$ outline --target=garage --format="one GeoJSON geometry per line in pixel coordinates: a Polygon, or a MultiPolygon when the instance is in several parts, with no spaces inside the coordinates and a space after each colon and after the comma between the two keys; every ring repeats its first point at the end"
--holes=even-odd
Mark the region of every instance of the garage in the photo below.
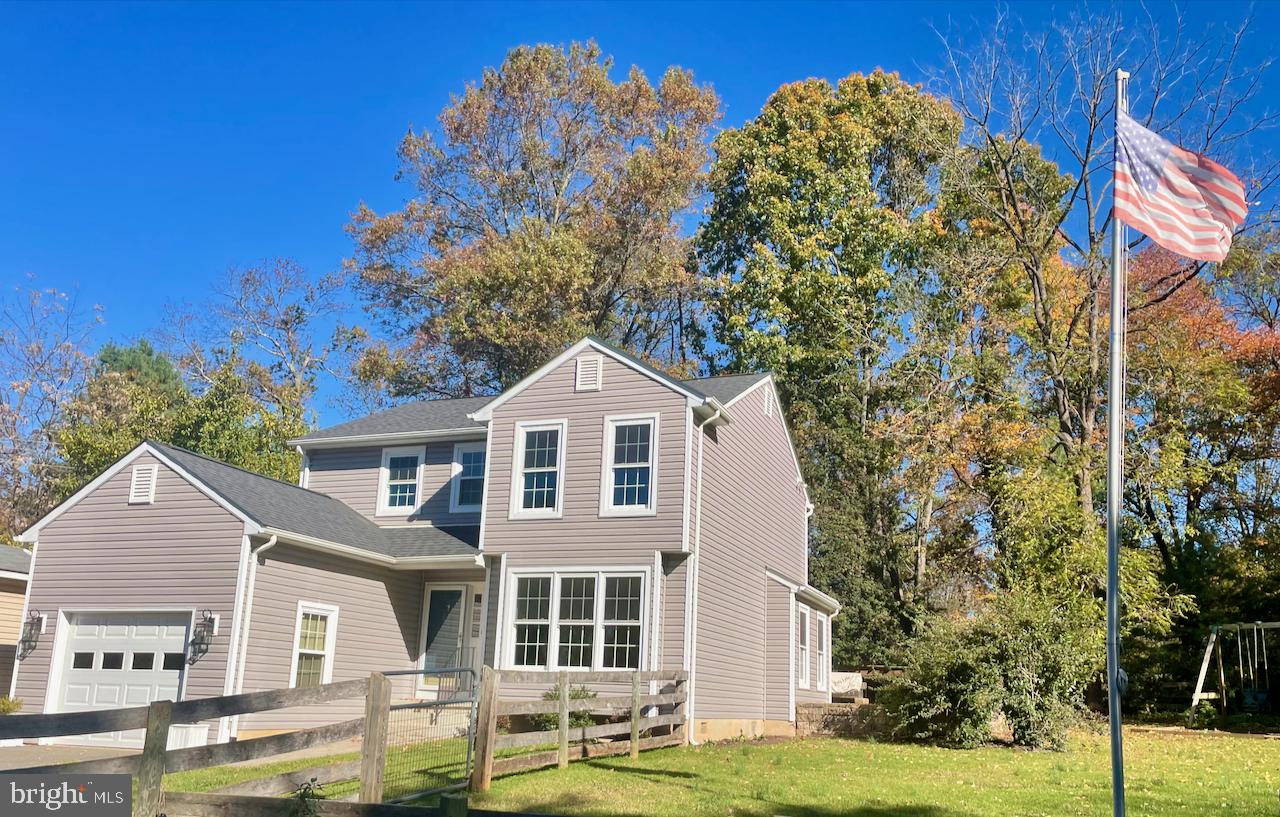
{"type": "MultiPolygon", "coordinates": [[[[155,700],[180,700],[186,666],[186,650],[192,612],[80,612],[67,614],[55,711],[74,712],[148,705],[155,700]]],[[[127,731],[59,739],[57,742],[141,748],[144,730],[127,731]]],[[[170,744],[188,742],[184,734],[177,742],[171,734],[170,744]]]]}

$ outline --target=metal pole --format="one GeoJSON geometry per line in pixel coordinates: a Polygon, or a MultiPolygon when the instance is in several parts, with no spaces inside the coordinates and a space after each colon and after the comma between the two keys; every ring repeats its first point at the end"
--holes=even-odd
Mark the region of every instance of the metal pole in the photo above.
{"type": "MultiPolygon", "coordinates": [[[[1107,521],[1108,566],[1106,608],[1107,629],[1106,640],[1111,761],[1114,817],[1125,817],[1125,804],[1123,754],[1121,723],[1121,672],[1119,664],[1119,572],[1121,511],[1124,485],[1125,327],[1126,313],[1125,228],[1117,218],[1113,206],[1112,223],[1113,239],[1111,281],[1108,422],[1107,521]]],[[[1118,154],[1118,129],[1120,111],[1127,110],[1126,89],[1127,71],[1116,70],[1116,134],[1118,154]]]]}

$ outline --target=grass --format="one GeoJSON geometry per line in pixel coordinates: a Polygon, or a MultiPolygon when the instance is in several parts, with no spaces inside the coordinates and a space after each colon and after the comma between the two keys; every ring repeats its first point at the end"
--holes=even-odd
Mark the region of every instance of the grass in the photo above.
{"type": "MultiPolygon", "coordinates": [[[[999,747],[963,751],[921,746],[820,738],[779,742],[743,742],[645,752],[637,761],[617,757],[576,763],[567,770],[538,771],[494,780],[492,792],[472,799],[477,807],[568,815],[683,817],[704,814],[768,817],[1060,817],[1110,814],[1109,754],[1105,736],[1081,731],[1073,736],[1070,752],[1035,752],[999,747]]],[[[1171,817],[1227,813],[1233,817],[1274,816],[1280,813],[1280,742],[1234,735],[1126,732],[1129,815],[1171,817]]]]}

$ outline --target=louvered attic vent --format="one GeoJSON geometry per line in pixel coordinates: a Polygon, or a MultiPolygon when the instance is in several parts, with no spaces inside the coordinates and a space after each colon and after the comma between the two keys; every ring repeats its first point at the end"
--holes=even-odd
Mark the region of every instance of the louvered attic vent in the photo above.
{"type": "Polygon", "coordinates": [[[150,504],[154,503],[158,466],[154,464],[147,465],[137,465],[133,468],[129,494],[129,504],[150,504]]]}
{"type": "Polygon", "coordinates": [[[576,374],[575,391],[598,391],[602,389],[603,361],[602,355],[597,354],[578,357],[576,363],[576,374]]]}

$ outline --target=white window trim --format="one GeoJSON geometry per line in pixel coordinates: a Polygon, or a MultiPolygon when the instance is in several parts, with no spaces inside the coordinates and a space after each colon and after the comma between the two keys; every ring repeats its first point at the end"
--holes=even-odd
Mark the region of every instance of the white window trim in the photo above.
{"type": "Polygon", "coordinates": [[[816,620],[821,626],[821,636],[817,641],[816,649],[817,661],[817,689],[824,692],[829,691],[830,683],[830,633],[831,621],[829,615],[819,612],[816,616],[816,620]]]}
{"type": "Polygon", "coordinates": [[[298,656],[300,651],[299,644],[303,614],[307,613],[328,616],[321,684],[332,683],[333,666],[336,649],[336,636],[338,624],[339,607],[318,602],[298,601],[293,638],[291,645],[291,662],[289,678],[289,688],[296,688],[298,656]]]}
{"type": "Polygon", "coordinates": [[[382,449],[376,515],[404,517],[412,516],[418,512],[423,502],[423,471],[425,464],[425,446],[386,447],[382,449]],[[412,455],[418,457],[418,466],[416,478],[415,505],[408,507],[393,507],[389,505],[389,461],[392,457],[412,455]]]}
{"type": "Polygon", "coordinates": [[[803,628],[804,638],[802,642],[797,633],[795,637],[798,645],[797,656],[797,664],[798,686],[803,689],[810,689],[810,664],[812,652],[812,645],[813,637],[811,611],[808,606],[802,604],[798,606],[799,620],[803,621],[803,628]]]}
{"type": "Polygon", "coordinates": [[[600,492],[599,515],[603,517],[628,517],[657,515],[656,505],[658,482],[658,463],[660,416],[657,412],[621,415],[608,415],[603,418],[601,486],[600,492]],[[635,424],[648,421],[651,425],[649,466],[650,470],[649,500],[646,506],[616,506],[612,504],[614,456],[614,436],[617,425],[635,424]]]}
{"type": "MultiPolygon", "coordinates": [[[[478,451],[487,452],[486,442],[481,441],[455,443],[453,447],[450,494],[450,513],[463,513],[478,512],[482,509],[483,499],[480,504],[470,505],[460,505],[459,500],[463,454],[478,451]]],[[[486,453],[483,479],[486,483],[489,477],[488,460],[486,453]]]]}
{"type": "Polygon", "coordinates": [[[568,419],[516,422],[515,427],[509,512],[508,519],[557,519],[562,517],[566,482],[565,470],[568,428],[568,419]],[[557,485],[555,506],[550,509],[526,509],[522,507],[523,487],[523,465],[527,432],[542,430],[559,430],[558,440],[557,485]]]}
{"type": "Polygon", "coordinates": [[[603,667],[604,590],[606,578],[621,577],[641,577],[641,609],[638,624],[641,630],[638,669],[643,670],[647,665],[652,628],[649,617],[650,609],[651,567],[575,567],[555,569],[524,569],[508,571],[503,587],[508,596],[504,600],[501,627],[505,634],[500,661],[504,670],[559,670],[558,657],[559,598],[561,579],[594,575],[596,582],[592,667],[565,667],[569,671],[631,671],[624,669],[603,667]],[[551,577],[548,641],[546,665],[516,665],[515,660],[516,645],[514,636],[516,600],[519,578],[551,577]]]}
{"type": "Polygon", "coordinates": [[[136,464],[132,470],[131,474],[128,504],[134,505],[139,504],[154,504],[158,475],[158,465],[154,463],[148,464],[136,464]],[[139,477],[143,474],[149,474],[149,484],[147,494],[142,497],[137,496],[139,477]]]}

